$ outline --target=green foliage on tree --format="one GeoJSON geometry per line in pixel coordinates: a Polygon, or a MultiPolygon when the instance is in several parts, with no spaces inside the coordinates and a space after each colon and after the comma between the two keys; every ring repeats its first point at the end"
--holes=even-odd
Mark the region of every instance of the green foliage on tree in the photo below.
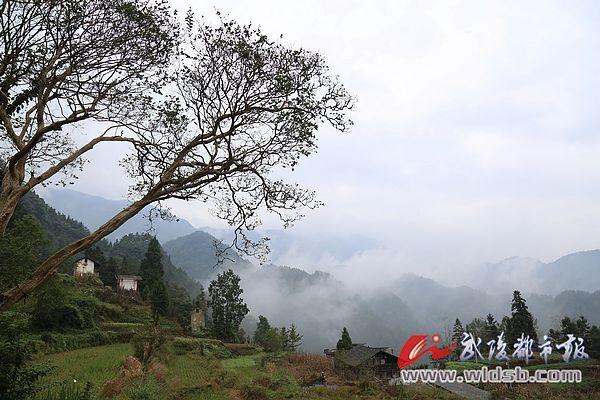
{"type": "Polygon", "coordinates": [[[293,352],[298,348],[301,343],[302,335],[299,334],[294,324],[291,325],[289,329],[284,326],[279,328],[272,327],[266,317],[260,315],[254,335],[254,343],[255,343],[263,347],[267,352],[276,352],[280,351],[293,352]]]}
{"type": "Polygon", "coordinates": [[[336,347],[336,349],[340,351],[349,350],[352,348],[352,340],[346,327],[344,327],[342,331],[340,340],[338,340],[336,347]]]}
{"type": "Polygon", "coordinates": [[[164,271],[162,260],[162,253],[160,245],[156,238],[152,238],[149,243],[144,257],[141,262],[139,271],[142,278],[140,285],[140,292],[143,299],[149,299],[150,293],[156,283],[163,281],[164,271]]]}
{"type": "Polygon", "coordinates": [[[497,338],[500,333],[499,325],[498,324],[494,316],[490,313],[486,316],[485,329],[484,342],[487,342],[486,343],[491,340],[497,340],[497,338]]]}
{"type": "Polygon", "coordinates": [[[299,334],[294,324],[292,323],[288,332],[288,337],[286,350],[288,351],[295,352],[299,347],[302,343],[302,341],[303,335],[299,334]]]}
{"type": "Polygon", "coordinates": [[[10,223],[5,236],[0,239],[0,290],[4,290],[15,285],[27,277],[33,270],[41,258],[47,251],[47,240],[40,224],[34,217],[23,213],[17,217],[13,218],[10,223]]]}
{"type": "Polygon", "coordinates": [[[166,316],[169,304],[169,299],[167,289],[164,281],[159,281],[154,283],[151,287],[149,291],[149,298],[151,305],[155,325],[158,324],[159,316],[166,316]]]}
{"type": "Polygon", "coordinates": [[[590,356],[596,360],[600,358],[600,327],[595,325],[590,328],[590,331],[588,337],[589,339],[586,344],[586,348],[590,356]]]}
{"type": "Polygon", "coordinates": [[[98,273],[100,279],[104,285],[116,288],[117,263],[115,259],[111,257],[107,259],[105,255],[103,250],[98,246],[93,247],[88,249],[84,252],[85,256],[91,259],[95,262],[95,269],[98,273]]]}
{"type": "Polygon", "coordinates": [[[32,323],[34,327],[40,330],[53,330],[62,331],[72,329],[78,329],[89,328],[93,326],[92,316],[84,314],[73,300],[68,284],[63,275],[57,275],[44,284],[36,294],[32,316],[32,323]]]}
{"type": "Polygon", "coordinates": [[[522,334],[537,342],[537,334],[535,326],[535,321],[526,304],[526,300],[521,295],[520,291],[514,291],[511,306],[511,310],[512,314],[510,318],[510,322],[507,331],[507,343],[516,343],[522,334]]]}
{"type": "MultiPolygon", "coordinates": [[[[116,261],[114,264],[117,268],[117,273],[122,274],[140,274],[140,263],[144,258],[150,243],[153,237],[147,233],[128,234],[111,244],[103,242],[102,248],[105,255],[112,258],[116,261]]],[[[197,295],[203,285],[190,278],[188,274],[180,268],[172,264],[170,258],[166,255],[161,246],[164,277],[165,283],[176,285],[184,289],[193,297],[197,295]]],[[[140,289],[144,283],[140,282],[140,289]]]]}
{"type": "Polygon", "coordinates": [[[210,283],[208,292],[209,292],[210,305],[212,308],[212,322],[214,335],[220,339],[227,341],[234,341],[238,339],[237,336],[241,322],[249,310],[241,297],[243,290],[240,286],[240,277],[230,269],[216,276],[218,277],[210,283]]]}
{"type": "Polygon", "coordinates": [[[484,338],[485,337],[486,329],[486,323],[483,319],[479,318],[475,318],[468,324],[467,324],[465,328],[467,332],[472,334],[476,337],[484,338]]]}
{"type": "Polygon", "coordinates": [[[167,314],[170,318],[175,319],[179,324],[183,328],[187,331],[189,331],[191,322],[190,320],[192,312],[195,306],[187,292],[182,288],[176,285],[170,284],[172,285],[168,285],[168,290],[169,304],[167,314]]]}
{"type": "Polygon", "coordinates": [[[271,328],[270,324],[267,318],[261,315],[259,315],[256,329],[254,335],[254,343],[258,344],[264,347],[264,343],[267,335],[271,328]]]}
{"type": "Polygon", "coordinates": [[[164,280],[164,271],[162,261],[163,256],[161,246],[156,238],[152,238],[149,243],[146,253],[140,265],[140,274],[142,278],[140,290],[143,299],[148,300],[151,305],[155,324],[158,323],[158,320],[161,315],[166,315],[169,304],[168,292],[164,280]]]}
{"type": "Polygon", "coordinates": [[[39,389],[38,380],[48,372],[48,368],[32,363],[34,348],[32,341],[27,335],[29,328],[29,320],[26,314],[8,311],[0,314],[0,399],[21,400],[34,398],[39,389]]]}
{"type": "Polygon", "coordinates": [[[461,342],[464,330],[463,326],[461,322],[458,318],[456,318],[452,331],[452,342],[459,344],[461,342]]]}
{"type": "MultiPolygon", "coordinates": [[[[51,207],[40,197],[34,192],[30,192],[21,200],[20,207],[24,212],[34,217],[39,223],[46,234],[48,242],[48,253],[43,255],[47,256],[51,250],[56,250],[72,242],[89,235],[89,230],[80,222],[55,210],[51,207]]],[[[72,271],[62,270],[61,271],[67,273],[72,271]]],[[[64,263],[70,268],[69,263],[64,263]]],[[[107,243],[102,240],[102,244],[107,243]]]]}
{"type": "Polygon", "coordinates": [[[286,337],[284,332],[281,332],[281,330],[276,328],[270,328],[266,333],[261,345],[265,351],[270,352],[278,352],[284,349],[286,337]]]}
{"type": "Polygon", "coordinates": [[[206,297],[206,293],[203,286],[201,284],[199,287],[199,292],[194,301],[194,307],[206,311],[208,307],[208,302],[206,297]]]}
{"type": "Polygon", "coordinates": [[[499,327],[500,332],[508,332],[510,329],[510,317],[505,315],[505,317],[504,315],[500,324],[499,327]]]}

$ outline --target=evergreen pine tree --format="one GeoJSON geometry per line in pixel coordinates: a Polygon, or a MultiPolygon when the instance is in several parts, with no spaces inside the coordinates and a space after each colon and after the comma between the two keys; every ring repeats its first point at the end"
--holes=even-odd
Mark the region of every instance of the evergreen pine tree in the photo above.
{"type": "Polygon", "coordinates": [[[208,306],[206,297],[206,293],[203,286],[201,284],[199,292],[194,301],[194,307],[206,311],[208,306]]]}
{"type": "Polygon", "coordinates": [[[511,346],[520,338],[522,334],[537,342],[537,335],[535,327],[535,321],[526,304],[526,300],[522,297],[520,291],[513,291],[513,299],[511,305],[512,314],[510,320],[510,326],[507,333],[507,341],[511,346]]]}
{"type": "Polygon", "coordinates": [[[506,316],[503,316],[502,320],[499,326],[499,328],[500,332],[504,332],[505,333],[505,337],[506,339],[506,335],[510,330],[510,326],[511,321],[510,317],[505,315],[506,316]]]}
{"type": "Polygon", "coordinates": [[[589,337],[590,331],[590,326],[587,320],[584,316],[579,316],[575,322],[575,329],[574,333],[579,337],[586,339],[589,337]]]}
{"type": "Polygon", "coordinates": [[[157,324],[160,315],[165,315],[168,309],[169,302],[167,289],[163,278],[164,272],[162,261],[162,250],[157,238],[152,238],[149,243],[145,256],[140,265],[140,274],[142,277],[140,284],[140,291],[143,299],[150,301],[152,308],[155,325],[157,324]]]}
{"type": "Polygon", "coordinates": [[[254,335],[254,343],[264,347],[264,344],[268,333],[271,328],[267,318],[259,314],[259,319],[254,335]]]}
{"type": "Polygon", "coordinates": [[[344,327],[342,331],[341,338],[337,343],[336,349],[341,351],[348,350],[352,349],[352,341],[348,331],[346,327],[344,327]]]}
{"type": "Polygon", "coordinates": [[[152,238],[149,243],[146,253],[140,265],[140,273],[142,280],[140,283],[140,292],[143,299],[148,300],[151,291],[154,285],[158,282],[163,282],[163,277],[164,273],[162,261],[162,252],[160,244],[156,238],[152,238]]]}
{"type": "Polygon", "coordinates": [[[289,351],[289,337],[288,332],[285,326],[282,326],[279,331],[281,348],[280,350],[287,351],[289,351]]]}
{"type": "Polygon", "coordinates": [[[294,324],[291,324],[288,334],[288,350],[294,352],[296,351],[301,344],[302,338],[303,336],[299,334],[294,324]]]}
{"type": "Polygon", "coordinates": [[[460,320],[457,318],[454,324],[452,332],[452,342],[459,344],[460,344],[464,330],[463,326],[460,320]]]}
{"type": "Polygon", "coordinates": [[[155,325],[158,324],[159,317],[166,315],[168,309],[169,303],[169,299],[168,294],[165,283],[162,281],[158,281],[153,283],[149,291],[149,299],[151,304],[153,315],[155,325]]]}
{"type": "Polygon", "coordinates": [[[497,338],[499,334],[500,333],[498,324],[493,315],[491,313],[486,316],[485,335],[484,342],[486,343],[491,340],[497,340],[497,338]]]}

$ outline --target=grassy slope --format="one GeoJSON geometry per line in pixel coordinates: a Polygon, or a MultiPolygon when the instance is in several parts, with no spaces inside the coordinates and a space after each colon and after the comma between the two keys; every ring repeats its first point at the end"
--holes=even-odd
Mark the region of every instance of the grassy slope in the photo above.
{"type": "Polygon", "coordinates": [[[66,381],[71,382],[74,380],[84,383],[89,381],[96,387],[100,387],[106,380],[114,378],[119,372],[122,362],[125,356],[132,353],[132,346],[128,343],[123,344],[118,344],[80,349],[72,351],[53,354],[42,357],[41,361],[55,367],[51,374],[45,378],[45,383],[62,382],[66,381]]]}
{"type": "MultiPolygon", "coordinates": [[[[164,398],[175,398],[183,400],[269,399],[323,399],[334,400],[351,399],[362,400],[391,399],[397,397],[391,397],[372,387],[366,389],[351,383],[335,389],[327,388],[302,388],[298,381],[284,368],[279,367],[275,364],[262,362],[264,353],[243,356],[222,360],[204,357],[193,353],[173,355],[167,363],[167,373],[161,386],[166,394],[164,398]]],[[[133,351],[131,344],[117,344],[83,349],[44,356],[42,360],[57,367],[51,375],[45,378],[44,383],[61,382],[71,382],[75,379],[82,384],[89,381],[94,385],[94,392],[99,393],[104,382],[117,376],[123,359],[133,351]]],[[[414,385],[403,390],[406,399],[453,399],[454,397],[445,392],[420,385],[414,385]]],[[[134,400],[126,391],[115,400],[134,400]]]]}

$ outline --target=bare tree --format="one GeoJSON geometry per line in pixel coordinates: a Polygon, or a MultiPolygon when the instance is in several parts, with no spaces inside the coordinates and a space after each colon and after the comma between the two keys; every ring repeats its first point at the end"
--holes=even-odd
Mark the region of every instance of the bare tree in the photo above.
{"type": "Polygon", "coordinates": [[[2,237],[20,199],[31,189],[59,175],[58,182],[68,181],[85,160],[81,157],[99,143],[130,140],[116,133],[116,129],[138,124],[151,97],[150,93],[163,83],[165,67],[177,43],[178,29],[172,14],[164,4],[137,0],[3,0],[0,9],[0,45],[2,52],[0,63],[0,160],[4,160],[2,182],[0,190],[0,237],[2,237]],[[74,129],[86,120],[93,120],[107,131],[77,148],[73,136],[74,129]]]}
{"type": "MultiPolygon", "coordinates": [[[[313,192],[271,177],[276,168],[294,168],[300,159],[316,151],[316,133],[319,126],[326,122],[342,132],[352,126],[346,115],[353,105],[353,100],[340,82],[329,74],[327,66],[320,55],[301,49],[291,49],[270,40],[258,29],[224,20],[215,28],[194,21],[193,16],[187,15],[184,40],[173,79],[160,99],[155,97],[138,124],[128,126],[127,134],[119,136],[131,144],[132,150],[122,164],[135,182],[129,190],[134,202],[88,236],[66,246],[47,258],[26,281],[2,294],[0,310],[6,309],[32,291],[54,273],[64,260],[108,235],[149,204],[159,204],[166,199],[202,200],[219,216],[234,226],[237,234],[253,229],[260,224],[259,211],[267,210],[276,214],[287,225],[300,217],[299,210],[319,205],[313,192]]],[[[255,247],[246,240],[233,244],[251,254],[255,247]]]]}

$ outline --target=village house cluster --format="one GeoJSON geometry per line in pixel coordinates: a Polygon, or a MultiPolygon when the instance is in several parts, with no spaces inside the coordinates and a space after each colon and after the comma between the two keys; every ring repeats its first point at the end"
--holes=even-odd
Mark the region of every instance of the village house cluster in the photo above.
{"type": "MultiPolygon", "coordinates": [[[[74,275],[80,277],[88,275],[99,276],[98,272],[95,271],[97,262],[87,257],[83,257],[74,262],[74,275]]],[[[138,292],[138,281],[142,280],[142,277],[137,275],[115,275],[118,290],[138,292]]]]}
{"type": "MultiPolygon", "coordinates": [[[[98,263],[88,257],[84,257],[75,261],[73,272],[74,276],[78,277],[93,276],[98,277],[99,273],[95,270],[98,263]]],[[[129,293],[138,293],[138,282],[142,280],[142,277],[137,275],[124,275],[115,275],[115,278],[118,290],[129,293]]],[[[190,318],[190,327],[193,332],[202,332],[206,327],[206,316],[204,310],[196,307],[192,312],[190,318]]]]}

